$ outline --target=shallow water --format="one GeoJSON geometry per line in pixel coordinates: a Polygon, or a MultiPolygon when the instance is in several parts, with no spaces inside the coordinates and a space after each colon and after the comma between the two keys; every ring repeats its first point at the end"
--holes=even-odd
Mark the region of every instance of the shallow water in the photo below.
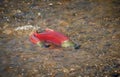
{"type": "Polygon", "coordinates": [[[30,0],[31,1],[24,0],[20,1],[16,0],[4,0],[6,1],[1,0],[0,7],[0,62],[1,60],[0,67],[0,77],[56,77],[110,77],[119,77],[120,75],[120,51],[119,53],[120,47],[120,17],[119,13],[120,5],[119,7],[120,1],[118,0],[105,0],[107,1],[99,0],[63,0],[38,0],[34,1],[30,0]],[[60,32],[68,36],[74,42],[81,45],[81,47],[79,50],[75,50],[71,48],[61,48],[53,46],[50,48],[40,48],[29,41],[29,34],[33,31],[35,30],[36,26],[42,28],[40,29],[50,28],[60,32]],[[31,24],[32,27],[28,28],[31,24]],[[26,26],[28,27],[23,27],[26,26]]]}

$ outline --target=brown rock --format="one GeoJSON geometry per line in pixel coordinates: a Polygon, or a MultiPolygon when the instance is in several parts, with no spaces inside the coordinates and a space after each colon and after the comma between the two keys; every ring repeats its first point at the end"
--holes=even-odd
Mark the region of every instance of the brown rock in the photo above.
{"type": "Polygon", "coordinates": [[[112,38],[113,39],[120,39],[120,34],[115,34],[117,35],[113,35],[112,38]]]}
{"type": "Polygon", "coordinates": [[[69,23],[65,21],[60,21],[60,26],[69,26],[69,23]]]}
{"type": "Polygon", "coordinates": [[[8,34],[8,35],[13,33],[12,29],[5,29],[3,32],[3,33],[8,34]]]}

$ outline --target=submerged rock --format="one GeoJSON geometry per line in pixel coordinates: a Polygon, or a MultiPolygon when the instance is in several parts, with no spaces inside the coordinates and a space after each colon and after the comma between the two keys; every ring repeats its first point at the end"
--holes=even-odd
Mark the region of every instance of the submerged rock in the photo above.
{"type": "Polygon", "coordinates": [[[13,30],[11,29],[5,29],[3,32],[3,33],[8,35],[13,33],[13,30]]]}

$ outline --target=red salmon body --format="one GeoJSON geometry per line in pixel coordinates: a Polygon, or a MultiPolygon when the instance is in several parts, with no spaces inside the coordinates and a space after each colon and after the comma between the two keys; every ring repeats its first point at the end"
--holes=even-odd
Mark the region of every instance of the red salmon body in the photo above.
{"type": "Polygon", "coordinates": [[[46,29],[45,31],[40,33],[34,32],[30,37],[31,42],[35,43],[35,44],[39,42],[48,42],[52,43],[56,45],[60,45],[65,41],[69,40],[68,37],[67,37],[60,33],[50,29],[46,29]]]}

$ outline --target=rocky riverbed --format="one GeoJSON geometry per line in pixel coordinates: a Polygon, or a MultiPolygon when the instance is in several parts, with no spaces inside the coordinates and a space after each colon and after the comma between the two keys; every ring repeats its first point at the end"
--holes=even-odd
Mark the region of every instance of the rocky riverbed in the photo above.
{"type": "Polygon", "coordinates": [[[118,0],[0,0],[0,77],[120,77],[120,1],[118,0]],[[62,33],[66,35],[74,42],[81,45],[80,49],[76,50],[72,48],[62,48],[54,46],[52,46],[49,48],[41,48],[36,45],[32,44],[29,39],[29,34],[33,31],[34,31],[39,28],[42,29],[49,28],[53,29],[62,33]]]}

